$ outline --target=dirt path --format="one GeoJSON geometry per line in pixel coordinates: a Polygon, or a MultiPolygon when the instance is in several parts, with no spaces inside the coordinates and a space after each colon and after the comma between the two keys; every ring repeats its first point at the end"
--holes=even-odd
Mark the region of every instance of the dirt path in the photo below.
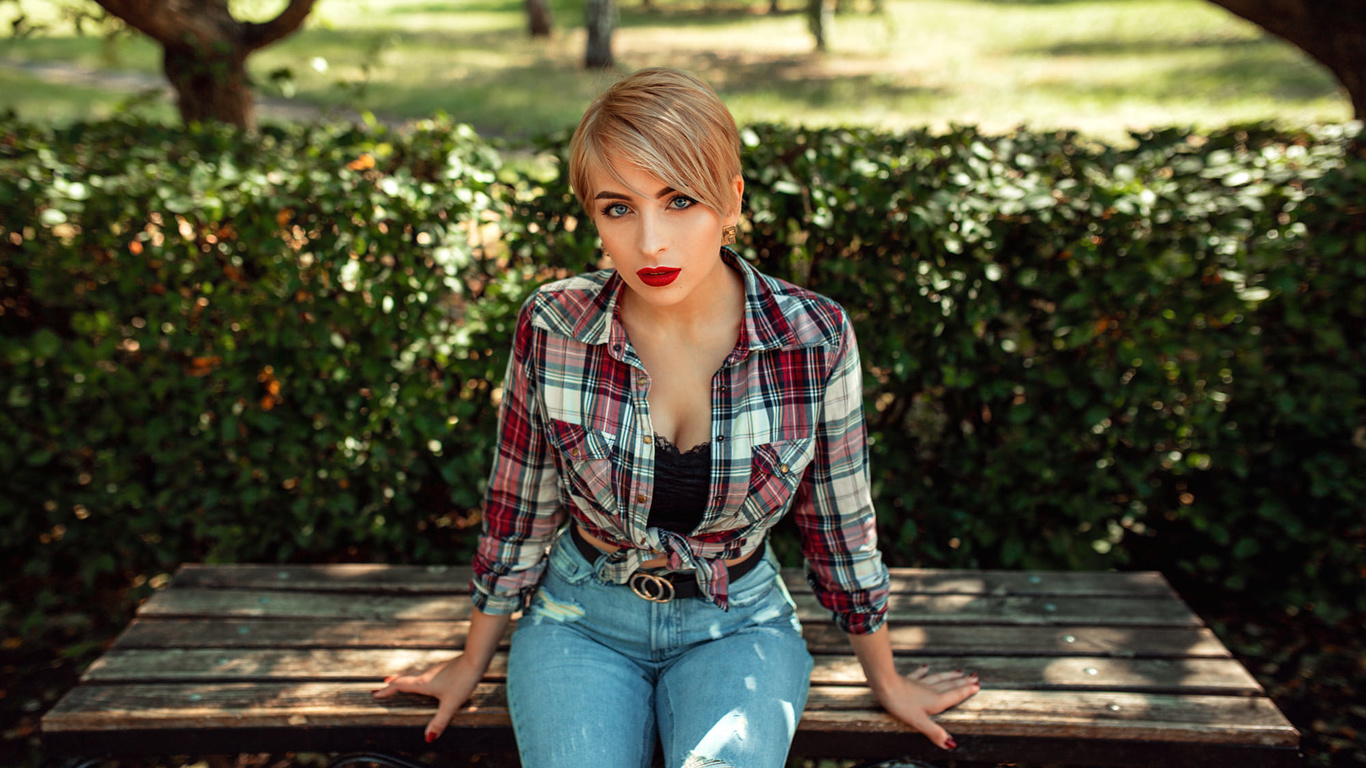
{"type": "MultiPolygon", "coordinates": [[[[26,62],[0,61],[0,69],[32,77],[48,83],[86,87],[130,94],[134,94],[156,91],[170,103],[174,103],[175,95],[169,84],[163,77],[144,72],[96,69],[66,62],[26,62]]],[[[360,112],[348,109],[324,109],[301,101],[258,95],[256,99],[257,118],[283,122],[308,122],[320,119],[341,119],[360,122],[360,112]]],[[[392,128],[400,128],[410,121],[386,115],[375,114],[376,119],[392,128]]]]}

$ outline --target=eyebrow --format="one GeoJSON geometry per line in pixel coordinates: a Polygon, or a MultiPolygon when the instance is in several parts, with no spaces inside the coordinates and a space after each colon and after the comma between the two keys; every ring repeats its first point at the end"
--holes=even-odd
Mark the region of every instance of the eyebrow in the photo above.
{"type": "MultiPolygon", "coordinates": [[[[629,200],[633,198],[625,194],[610,191],[604,191],[596,194],[594,200],[629,200]]],[[[676,191],[671,187],[665,187],[655,194],[654,199],[660,199],[676,191]]]]}

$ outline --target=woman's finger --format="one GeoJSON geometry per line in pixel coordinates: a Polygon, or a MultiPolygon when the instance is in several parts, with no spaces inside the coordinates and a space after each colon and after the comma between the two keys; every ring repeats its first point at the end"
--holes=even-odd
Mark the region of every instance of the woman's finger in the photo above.
{"type": "Polygon", "coordinates": [[[980,682],[974,675],[963,679],[956,684],[944,687],[937,692],[934,707],[930,714],[937,714],[953,707],[980,691],[980,682]]]}
{"type": "Polygon", "coordinates": [[[441,701],[436,713],[427,726],[425,733],[426,742],[431,743],[440,737],[454,716],[461,702],[457,701],[451,696],[441,701]]]}
{"type": "Polygon", "coordinates": [[[386,678],[386,686],[372,693],[377,698],[387,698],[400,692],[416,693],[420,694],[424,693],[425,681],[420,678],[412,676],[393,676],[386,678]]]}
{"type": "Polygon", "coordinates": [[[913,680],[920,681],[924,679],[929,673],[929,664],[923,664],[906,675],[909,678],[913,680]]]}
{"type": "Polygon", "coordinates": [[[964,670],[958,669],[929,674],[922,677],[920,681],[923,684],[929,686],[937,686],[943,683],[951,683],[961,680],[965,678],[964,670]]]}
{"type": "Polygon", "coordinates": [[[916,711],[911,714],[909,724],[928,738],[937,746],[942,749],[951,750],[956,748],[956,743],[943,727],[931,719],[925,712],[916,711]]]}

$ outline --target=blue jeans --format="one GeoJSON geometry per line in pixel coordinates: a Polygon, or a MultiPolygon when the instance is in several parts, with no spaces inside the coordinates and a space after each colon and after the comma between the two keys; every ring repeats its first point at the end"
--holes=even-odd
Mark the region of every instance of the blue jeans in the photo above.
{"type": "Polygon", "coordinates": [[[812,663],[795,612],[770,550],[759,565],[729,586],[729,612],[695,597],[654,604],[639,597],[627,586],[601,582],[565,533],[554,545],[542,584],[513,635],[508,668],[508,700],[522,765],[532,768],[649,768],[658,737],[668,768],[731,766],[742,768],[782,768],[807,696],[812,663]]]}

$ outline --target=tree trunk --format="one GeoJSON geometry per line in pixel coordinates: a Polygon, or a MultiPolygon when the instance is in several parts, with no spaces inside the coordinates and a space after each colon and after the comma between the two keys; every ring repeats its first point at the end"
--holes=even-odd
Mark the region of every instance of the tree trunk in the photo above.
{"type": "Polygon", "coordinates": [[[253,127],[255,123],[255,105],[247,80],[245,67],[246,52],[238,48],[229,48],[223,51],[205,52],[186,47],[167,47],[164,52],[163,64],[165,73],[176,93],[179,112],[183,123],[218,121],[244,127],[253,127]]]}
{"type": "Polygon", "coordinates": [[[768,12],[771,16],[772,15],[780,13],[779,0],[770,0],[768,12]]]}
{"type": "Polygon", "coordinates": [[[246,23],[236,20],[229,12],[226,0],[96,0],[106,11],[159,43],[163,48],[164,71],[176,91],[180,114],[185,123],[216,120],[248,128],[254,125],[254,105],[245,69],[246,60],[251,53],[291,34],[301,26],[317,0],[291,0],[274,20],[262,23],[246,23]]]}
{"type": "Polygon", "coordinates": [[[616,9],[612,0],[587,0],[586,14],[587,36],[585,59],[585,68],[610,68],[613,64],[611,40],[615,24],[616,9]]]}
{"type": "Polygon", "coordinates": [[[1366,119],[1366,0],[1212,0],[1210,1],[1282,38],[1299,48],[1330,70],[1347,92],[1357,119],[1366,119]]]}
{"type": "Polygon", "coordinates": [[[833,27],[831,4],[828,0],[809,0],[807,9],[808,15],[809,27],[814,39],[815,51],[823,53],[827,51],[827,32],[833,27]]]}
{"type": "Polygon", "coordinates": [[[550,8],[547,0],[526,0],[526,8],[528,16],[529,34],[533,37],[550,37],[552,30],[552,18],[550,8]]]}

